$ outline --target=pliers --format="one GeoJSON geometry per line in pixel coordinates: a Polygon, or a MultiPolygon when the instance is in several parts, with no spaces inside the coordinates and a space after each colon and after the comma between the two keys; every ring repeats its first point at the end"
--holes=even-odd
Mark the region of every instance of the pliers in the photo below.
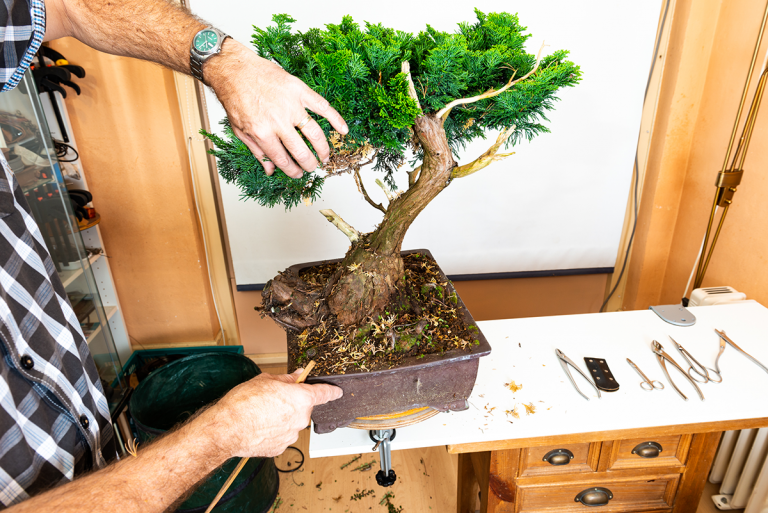
{"type": "Polygon", "coordinates": [[[653,339],[651,346],[653,351],[656,355],[660,365],[670,383],[681,396],[684,400],[688,399],[672,380],[666,367],[665,360],[669,362],[682,373],[685,378],[693,385],[701,399],[704,400],[704,397],[695,380],[690,376],[663,350],[663,346],[657,341],[653,339]]]}
{"type": "Polygon", "coordinates": [[[585,399],[589,400],[590,398],[582,392],[581,392],[573,378],[567,366],[570,365],[579,372],[596,391],[599,399],[601,395],[600,391],[592,381],[589,376],[584,373],[577,365],[560,350],[556,348],[556,354],[564,371],[566,373],[577,392],[582,395],[585,399]]]}

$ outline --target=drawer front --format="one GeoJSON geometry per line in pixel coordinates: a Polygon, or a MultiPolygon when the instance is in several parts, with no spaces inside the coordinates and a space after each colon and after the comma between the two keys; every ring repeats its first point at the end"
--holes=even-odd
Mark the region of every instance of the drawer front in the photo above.
{"type": "Polygon", "coordinates": [[[589,480],[537,485],[519,485],[517,496],[519,506],[518,513],[537,512],[557,513],[584,512],[588,510],[593,513],[601,512],[634,512],[664,510],[672,507],[680,476],[679,474],[658,476],[638,477],[620,479],[589,480]],[[609,490],[612,497],[604,506],[588,506],[574,500],[580,493],[592,490],[597,487],[609,490]]]}
{"type": "Polygon", "coordinates": [[[627,469],[684,466],[686,461],[692,435],[672,435],[643,439],[620,440],[603,443],[603,451],[609,454],[605,470],[614,470],[627,469]],[[653,456],[657,447],[662,448],[655,457],[644,457],[640,454],[653,456]]]}
{"type": "Polygon", "coordinates": [[[580,444],[563,444],[556,446],[533,447],[522,450],[520,476],[524,477],[589,472],[596,472],[599,458],[600,443],[582,443],[580,444]],[[566,457],[567,464],[552,464],[562,462],[566,457]],[[545,456],[549,458],[553,463],[545,461],[545,456]]]}

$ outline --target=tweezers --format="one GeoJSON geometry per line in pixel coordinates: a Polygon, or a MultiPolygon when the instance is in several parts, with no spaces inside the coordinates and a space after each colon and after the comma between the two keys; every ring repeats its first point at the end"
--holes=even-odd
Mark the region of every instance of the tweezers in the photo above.
{"type": "Polygon", "coordinates": [[[735,349],[740,352],[755,363],[757,365],[766,372],[768,373],[768,369],[762,363],[742,349],[736,344],[722,331],[715,329],[715,331],[719,337],[729,344],[735,349]]]}
{"type": "Polygon", "coordinates": [[[599,399],[601,395],[600,391],[592,381],[589,376],[584,373],[577,365],[560,350],[556,348],[556,354],[559,359],[561,365],[577,392],[587,400],[591,399],[579,389],[568,368],[569,365],[579,372],[596,391],[599,399]]]}
{"type": "Polygon", "coordinates": [[[669,381],[682,398],[687,401],[687,397],[683,393],[674,383],[666,367],[665,360],[668,361],[686,377],[696,390],[702,401],[704,397],[695,380],[690,377],[663,349],[663,346],[658,341],[654,340],[651,345],[653,351],[656,355],[661,367],[669,381]]]}

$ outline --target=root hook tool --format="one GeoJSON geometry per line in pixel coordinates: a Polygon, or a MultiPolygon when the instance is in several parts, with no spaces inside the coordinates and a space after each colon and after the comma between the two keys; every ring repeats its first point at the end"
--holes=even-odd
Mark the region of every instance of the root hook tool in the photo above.
{"type": "Polygon", "coordinates": [[[721,339],[728,343],[735,349],[751,360],[762,369],[768,374],[768,369],[758,360],[742,349],[729,338],[724,331],[722,331],[715,329],[715,331],[721,339]]]}
{"type": "Polygon", "coordinates": [[[556,348],[556,354],[559,359],[561,365],[577,392],[589,401],[589,397],[579,389],[567,366],[569,365],[579,372],[596,391],[599,399],[601,396],[600,391],[592,381],[589,376],[584,373],[577,365],[560,350],[556,348]]]}
{"type": "Polygon", "coordinates": [[[690,377],[663,349],[663,346],[658,341],[654,340],[651,345],[653,351],[656,355],[660,365],[664,373],[671,384],[684,400],[688,399],[672,380],[665,363],[666,360],[681,372],[689,381],[696,390],[702,401],[704,397],[695,380],[690,377]]]}

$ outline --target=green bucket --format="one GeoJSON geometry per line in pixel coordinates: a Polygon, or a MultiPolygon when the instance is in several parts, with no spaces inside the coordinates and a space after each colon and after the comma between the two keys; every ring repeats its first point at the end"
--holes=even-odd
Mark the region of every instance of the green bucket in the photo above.
{"type": "MultiPolygon", "coordinates": [[[[140,442],[147,443],[193,415],[199,409],[219,399],[236,386],[260,374],[260,369],[248,358],[238,353],[212,353],[196,354],[170,363],[153,372],[141,382],[132,395],[129,406],[138,434],[140,442]]],[[[213,511],[218,513],[246,511],[256,513],[268,511],[277,496],[279,484],[278,474],[273,458],[250,458],[213,511]]],[[[230,458],[196,490],[178,509],[178,513],[203,513],[237,465],[241,458],[230,458]]]]}

